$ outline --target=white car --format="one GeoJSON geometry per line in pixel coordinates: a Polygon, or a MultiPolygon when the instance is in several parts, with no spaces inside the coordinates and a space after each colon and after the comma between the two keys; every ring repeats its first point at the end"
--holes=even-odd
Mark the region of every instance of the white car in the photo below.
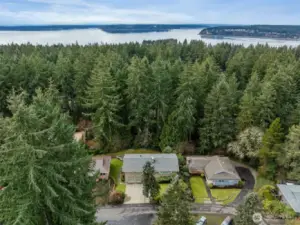
{"type": "Polygon", "coordinates": [[[198,221],[196,224],[197,225],[206,225],[207,224],[207,220],[206,217],[202,216],[198,221]]]}

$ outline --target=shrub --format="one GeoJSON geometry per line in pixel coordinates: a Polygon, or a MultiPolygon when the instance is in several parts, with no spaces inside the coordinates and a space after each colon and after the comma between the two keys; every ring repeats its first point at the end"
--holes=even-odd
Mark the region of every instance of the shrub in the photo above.
{"type": "Polygon", "coordinates": [[[110,194],[109,199],[109,203],[112,204],[123,204],[125,197],[125,193],[120,192],[116,191],[114,191],[110,194]]]}
{"type": "Polygon", "coordinates": [[[241,181],[239,181],[237,186],[240,188],[243,188],[245,184],[245,181],[239,180],[241,181]]]}
{"type": "Polygon", "coordinates": [[[160,176],[156,178],[157,182],[160,183],[167,183],[171,182],[174,176],[175,175],[171,175],[169,176],[160,176]]]}
{"type": "Polygon", "coordinates": [[[203,173],[202,172],[200,176],[203,178],[205,177],[205,174],[203,173]]]}
{"type": "Polygon", "coordinates": [[[169,146],[165,147],[162,151],[164,153],[173,153],[173,149],[169,146]]]}
{"type": "Polygon", "coordinates": [[[269,201],[277,199],[276,198],[276,188],[272,185],[265,185],[261,187],[258,192],[259,197],[264,200],[269,200],[269,201]]]}
{"type": "Polygon", "coordinates": [[[215,186],[211,183],[209,183],[208,186],[209,188],[213,188],[215,186]]]}

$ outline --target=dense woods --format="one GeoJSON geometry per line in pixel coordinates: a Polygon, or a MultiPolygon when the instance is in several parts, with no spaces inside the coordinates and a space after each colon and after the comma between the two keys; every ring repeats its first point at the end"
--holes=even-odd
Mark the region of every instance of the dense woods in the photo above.
{"type": "Polygon", "coordinates": [[[155,42],[146,41],[142,44],[134,43],[115,45],[90,45],[86,46],[74,45],[34,46],[29,44],[23,45],[0,46],[0,112],[4,118],[10,118],[15,112],[9,105],[9,96],[24,92],[24,104],[33,104],[37,87],[42,91],[50,86],[58,89],[57,100],[63,113],[69,114],[70,121],[75,124],[82,120],[91,120],[92,124],[88,132],[88,139],[98,142],[98,152],[112,152],[129,147],[164,148],[170,147],[175,151],[186,153],[200,153],[211,154],[216,150],[226,150],[227,153],[248,161],[260,168],[261,173],[267,175],[271,179],[275,179],[279,176],[294,177],[298,170],[300,149],[298,144],[300,107],[300,48],[272,48],[266,45],[261,45],[245,47],[228,44],[208,45],[200,41],[178,43],[175,39],[155,42]]]}

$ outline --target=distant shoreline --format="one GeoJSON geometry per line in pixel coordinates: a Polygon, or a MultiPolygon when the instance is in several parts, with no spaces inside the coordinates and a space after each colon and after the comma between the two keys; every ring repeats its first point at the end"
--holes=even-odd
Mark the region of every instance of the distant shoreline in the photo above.
{"type": "Polygon", "coordinates": [[[223,40],[227,40],[229,39],[234,40],[234,38],[240,38],[257,39],[273,40],[284,41],[300,41],[300,36],[298,39],[286,38],[281,38],[263,37],[257,36],[259,37],[249,36],[229,36],[213,35],[204,35],[198,34],[202,37],[200,38],[207,39],[223,40]]]}
{"type": "Polygon", "coordinates": [[[199,34],[200,34],[202,38],[222,39],[226,37],[252,38],[270,39],[283,40],[289,40],[300,41],[300,25],[248,25],[246,26],[220,26],[204,28],[199,34]]]}
{"type": "Polygon", "coordinates": [[[195,29],[206,28],[214,25],[200,24],[138,24],[136,25],[48,25],[26,26],[0,26],[0,31],[59,31],[70,30],[99,29],[105,32],[110,33],[138,33],[161,32],[167,32],[171,30],[182,29],[195,29]]]}

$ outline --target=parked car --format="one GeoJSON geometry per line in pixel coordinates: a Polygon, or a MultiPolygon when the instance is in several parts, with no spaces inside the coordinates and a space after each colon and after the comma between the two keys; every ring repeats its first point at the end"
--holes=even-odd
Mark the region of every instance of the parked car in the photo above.
{"type": "Polygon", "coordinates": [[[228,216],[227,216],[224,221],[223,221],[221,225],[232,225],[233,221],[232,217],[228,216]]]}
{"type": "Polygon", "coordinates": [[[207,220],[206,217],[202,216],[198,221],[196,224],[197,225],[206,225],[207,224],[207,220]]]}

